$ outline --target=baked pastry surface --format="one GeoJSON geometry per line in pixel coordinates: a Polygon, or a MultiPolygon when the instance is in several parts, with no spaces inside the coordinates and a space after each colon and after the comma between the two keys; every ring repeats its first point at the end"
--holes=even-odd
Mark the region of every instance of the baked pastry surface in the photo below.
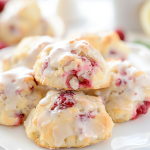
{"type": "Polygon", "coordinates": [[[112,129],[114,125],[110,117],[106,112],[101,97],[87,96],[81,92],[69,91],[49,91],[46,97],[41,100],[36,108],[32,110],[32,111],[25,122],[25,129],[27,136],[33,140],[37,145],[47,148],[51,148],[82,147],[90,145],[97,143],[102,140],[106,140],[111,134],[112,129]]]}
{"type": "Polygon", "coordinates": [[[32,0],[15,0],[11,1],[8,1],[0,17],[0,25],[1,30],[0,35],[0,40],[9,45],[17,44],[21,39],[27,36],[40,35],[48,35],[53,36],[53,30],[48,21],[44,19],[38,6],[36,2],[32,0]]]}
{"type": "Polygon", "coordinates": [[[120,39],[117,33],[115,32],[102,32],[98,31],[100,32],[93,32],[85,33],[73,36],[82,38],[87,41],[96,49],[100,52],[105,59],[112,58],[116,59],[117,58],[124,60],[127,59],[128,56],[130,51],[126,44],[122,41],[120,39]]]}
{"type": "Polygon", "coordinates": [[[3,71],[6,71],[10,69],[22,66],[25,66],[32,69],[36,61],[37,57],[42,50],[49,44],[53,43],[57,40],[49,36],[30,36],[32,37],[27,37],[22,39],[20,43],[16,46],[12,55],[3,59],[2,67],[3,71]]]}
{"type": "Polygon", "coordinates": [[[98,95],[103,97],[104,99],[105,106],[108,113],[112,118],[114,122],[122,122],[127,121],[131,119],[136,119],[141,114],[143,114],[147,113],[148,109],[150,106],[150,78],[146,74],[135,67],[128,61],[114,60],[108,60],[108,65],[110,69],[111,75],[111,82],[110,87],[100,90],[90,91],[91,96],[92,95],[98,95]]]}
{"type": "Polygon", "coordinates": [[[44,85],[48,85],[49,87],[69,90],[86,89],[98,89],[100,88],[109,86],[110,80],[110,75],[108,67],[106,63],[106,62],[98,51],[87,42],[84,40],[79,39],[75,39],[73,40],[63,41],[57,42],[53,44],[48,45],[40,54],[34,66],[36,80],[44,85]]]}
{"type": "Polygon", "coordinates": [[[33,74],[33,70],[23,67],[19,67],[21,68],[16,68],[5,72],[0,74],[0,124],[5,125],[11,126],[15,125],[16,126],[21,124],[26,118],[32,109],[33,108],[35,108],[39,101],[46,95],[47,89],[46,87],[44,91],[44,87],[42,85],[38,85],[38,84],[35,80],[33,74]]]}

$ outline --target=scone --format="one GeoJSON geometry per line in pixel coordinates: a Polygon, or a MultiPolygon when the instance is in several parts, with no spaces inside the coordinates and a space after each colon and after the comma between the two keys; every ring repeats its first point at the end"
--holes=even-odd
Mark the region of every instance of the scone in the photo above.
{"type": "Polygon", "coordinates": [[[92,32],[94,33],[90,32],[92,33],[85,33],[78,35],[73,35],[79,37],[80,37],[87,41],[95,48],[100,52],[105,59],[112,58],[118,58],[123,60],[127,59],[128,56],[130,51],[129,50],[129,49],[126,44],[122,41],[120,39],[117,33],[115,32],[92,32]]]}
{"type": "Polygon", "coordinates": [[[18,68],[14,69],[13,69],[6,72],[0,74],[0,124],[10,126],[16,126],[21,124],[26,118],[32,109],[35,108],[38,103],[46,94],[44,91],[43,87],[40,85],[38,85],[33,76],[33,70],[23,67],[18,68]]]}
{"type": "Polygon", "coordinates": [[[69,40],[57,42],[53,44],[48,45],[39,55],[37,60],[34,66],[36,80],[44,85],[48,85],[49,87],[69,90],[86,89],[98,89],[100,88],[109,86],[110,82],[110,73],[107,65],[105,61],[99,52],[87,42],[84,40],[79,39],[75,39],[69,41],[69,40]]]}
{"type": "Polygon", "coordinates": [[[43,18],[39,8],[35,1],[33,0],[10,0],[12,1],[8,1],[0,17],[0,26],[1,30],[0,35],[0,41],[2,41],[9,45],[16,44],[24,37],[28,36],[37,35],[48,35],[52,36],[53,34],[53,30],[50,26],[48,22],[43,18]]]}
{"type": "Polygon", "coordinates": [[[22,39],[20,43],[18,44],[13,53],[14,54],[8,57],[3,59],[3,62],[2,67],[3,71],[7,71],[7,70],[21,66],[25,66],[29,68],[33,68],[34,63],[35,64],[37,57],[42,50],[49,44],[53,43],[57,40],[49,36],[30,36],[32,37],[27,37],[22,39]]]}
{"type": "Polygon", "coordinates": [[[101,95],[104,99],[105,106],[108,113],[112,118],[114,122],[122,122],[137,118],[141,114],[146,114],[150,105],[150,78],[146,74],[130,64],[128,61],[114,60],[110,60],[108,63],[109,68],[110,68],[112,80],[110,85],[111,86],[107,88],[102,90],[98,90],[94,91],[96,95],[101,95]]]}
{"type": "Polygon", "coordinates": [[[47,148],[51,148],[82,147],[90,145],[97,143],[102,140],[106,140],[107,138],[111,136],[112,129],[114,125],[110,117],[106,112],[101,97],[87,96],[81,92],[69,91],[49,91],[46,97],[41,100],[36,108],[32,110],[32,111],[25,122],[25,129],[27,136],[33,140],[37,145],[47,148]]]}

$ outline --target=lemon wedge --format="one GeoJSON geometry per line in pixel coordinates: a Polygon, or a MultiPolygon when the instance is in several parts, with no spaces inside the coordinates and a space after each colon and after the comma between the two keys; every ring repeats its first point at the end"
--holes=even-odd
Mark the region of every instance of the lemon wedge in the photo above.
{"type": "Polygon", "coordinates": [[[150,36],[150,0],[145,1],[142,5],[142,6],[140,10],[140,22],[143,29],[145,33],[149,36],[150,36]]]}

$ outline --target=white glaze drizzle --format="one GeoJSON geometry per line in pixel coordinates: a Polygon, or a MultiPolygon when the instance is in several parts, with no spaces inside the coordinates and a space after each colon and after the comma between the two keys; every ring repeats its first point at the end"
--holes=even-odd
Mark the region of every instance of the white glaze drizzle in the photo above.
{"type": "Polygon", "coordinates": [[[145,75],[141,75],[135,78],[134,79],[134,74],[139,72],[139,71],[136,67],[132,66],[128,61],[121,62],[123,61],[117,60],[119,61],[112,61],[108,62],[108,65],[111,71],[112,79],[112,81],[110,87],[99,91],[99,90],[95,92],[95,94],[103,97],[105,101],[105,103],[107,103],[109,96],[113,95],[113,100],[112,97],[110,103],[108,103],[107,108],[107,109],[111,108],[119,108],[131,111],[133,110],[133,106],[132,105],[128,106],[125,105],[124,100],[130,100],[135,102],[136,101],[144,101],[146,97],[144,90],[145,87],[149,88],[150,83],[150,79],[149,77],[145,75]],[[116,82],[119,78],[122,82],[120,86],[116,86],[116,82]],[[130,66],[132,67],[129,67],[130,66]]]}
{"type": "Polygon", "coordinates": [[[78,117],[77,115],[77,117],[75,121],[75,129],[78,134],[79,138],[80,142],[81,141],[86,138],[89,137],[95,139],[97,138],[97,135],[103,133],[105,130],[105,128],[103,124],[97,125],[99,124],[95,124],[92,120],[92,118],[90,118],[84,117],[86,118],[84,121],[84,118],[82,122],[79,115],[78,117]],[[101,128],[99,127],[100,125],[101,127],[101,128]]]}
{"type": "Polygon", "coordinates": [[[72,129],[70,124],[62,123],[58,124],[53,128],[53,135],[55,139],[55,144],[58,148],[59,147],[63,144],[65,138],[70,137],[68,136],[74,135],[73,129],[72,129]]]}
{"type": "Polygon", "coordinates": [[[49,36],[40,36],[36,39],[38,40],[33,41],[30,46],[30,51],[29,49],[28,54],[26,58],[23,62],[26,64],[30,63],[30,64],[34,65],[35,62],[39,53],[44,49],[47,45],[55,42],[55,39],[54,39],[49,36]]]}
{"type": "MultiPolygon", "coordinates": [[[[81,51],[86,54],[85,55],[85,56],[87,55],[91,57],[95,58],[100,67],[102,67],[101,63],[102,65],[103,63],[103,68],[101,68],[103,73],[104,78],[101,84],[103,84],[104,81],[105,83],[106,77],[108,73],[107,65],[105,61],[99,52],[96,50],[85,41],[83,40],[79,41],[76,41],[72,44],[69,43],[69,41],[63,41],[53,44],[50,45],[45,48],[45,50],[49,48],[51,48],[51,50],[48,56],[49,57],[45,59],[48,60],[48,67],[44,70],[43,74],[43,78],[47,77],[51,78],[49,77],[54,73],[55,69],[63,70],[64,69],[66,71],[74,70],[77,68],[77,64],[75,63],[74,65],[73,59],[75,58],[79,60],[80,60],[81,69],[83,65],[83,69],[81,70],[85,70],[84,72],[85,74],[86,70],[88,71],[92,71],[92,68],[84,68],[87,64],[88,63],[86,59],[85,63],[84,65],[84,60],[81,64],[81,59],[79,55],[78,55],[81,51]],[[65,65],[60,66],[60,61],[65,57],[70,57],[70,59],[68,59],[68,65],[64,66],[65,65]],[[83,51],[83,47],[87,49],[89,51],[83,51]],[[73,53],[70,51],[75,50],[76,52],[77,53],[73,53]],[[64,67],[64,68],[61,67],[65,66],[64,67]],[[71,60],[71,64],[70,62],[71,60]],[[85,44],[86,43],[88,44],[85,44]]],[[[66,61],[65,63],[67,63],[66,61]]],[[[86,74],[85,76],[87,76],[86,74]]]]}
{"type": "MultiPolygon", "coordinates": [[[[49,105],[46,106],[46,110],[38,117],[37,126],[39,130],[40,130],[47,125],[52,121],[57,118],[57,123],[55,127],[54,125],[53,132],[53,136],[55,139],[55,144],[58,148],[59,147],[63,144],[65,138],[66,138],[72,135],[78,135],[80,141],[88,137],[95,138],[93,139],[97,138],[97,135],[104,132],[105,130],[105,128],[103,124],[101,124],[95,123],[92,119],[94,118],[91,118],[87,117],[87,116],[91,110],[91,115],[96,115],[97,111],[97,107],[98,105],[96,101],[92,98],[88,99],[87,96],[83,95],[83,93],[80,93],[76,94],[76,92],[74,96],[73,94],[73,98],[76,103],[73,107],[76,109],[76,112],[72,113],[73,112],[69,109],[60,110],[58,107],[55,107],[55,109],[51,111],[50,109],[53,105],[52,101],[49,105]],[[80,116],[78,116],[82,114],[85,114],[85,118],[86,118],[84,121],[80,119],[80,116]],[[82,128],[82,133],[80,132],[81,130],[82,128]],[[59,120],[59,117],[60,118],[62,119],[59,120]],[[82,112],[79,111],[83,110],[82,111],[82,112]]],[[[47,104],[48,102],[48,98],[54,101],[54,102],[57,101],[58,97],[59,96],[57,92],[53,91],[49,91],[46,99],[42,100],[42,104],[47,104]],[[51,99],[51,96],[53,96],[53,99],[51,99]]],[[[65,97],[68,99],[69,97],[69,99],[72,98],[69,95],[65,97]]],[[[98,100],[102,101],[101,99],[98,100]]]]}
{"type": "Polygon", "coordinates": [[[45,105],[49,102],[49,98],[53,96],[54,95],[56,95],[60,92],[58,91],[49,91],[46,96],[46,97],[42,99],[39,103],[41,105],[45,105]]]}
{"type": "Polygon", "coordinates": [[[16,104],[19,99],[20,99],[20,97],[19,93],[16,92],[18,92],[25,89],[26,89],[27,91],[28,87],[32,87],[32,85],[28,84],[24,81],[24,78],[29,77],[30,77],[32,72],[34,71],[24,67],[21,67],[19,68],[13,69],[6,72],[0,74],[0,82],[2,85],[4,89],[4,93],[6,96],[6,97],[5,101],[4,101],[6,105],[5,109],[7,110],[5,111],[14,110],[16,109],[16,104]]]}
{"type": "Polygon", "coordinates": [[[33,66],[35,63],[38,55],[47,45],[55,42],[57,40],[53,38],[52,38],[49,36],[38,36],[36,37],[31,37],[24,40],[19,47],[18,46],[16,51],[14,51],[14,55],[19,51],[20,54],[20,49],[21,51],[22,47],[27,46],[29,46],[29,49],[26,56],[24,60],[20,59],[20,61],[18,61],[16,65],[15,63],[13,67],[24,66],[31,67],[29,68],[33,67],[33,66]]]}
{"type": "MultiPolygon", "coordinates": [[[[120,60],[115,62],[114,63],[110,62],[110,68],[115,69],[113,70],[117,69],[118,73],[114,73],[112,69],[112,72],[111,72],[113,79],[112,86],[116,88],[115,89],[117,88],[117,92],[119,89],[122,90],[121,87],[121,86],[116,87],[115,83],[118,78],[126,82],[127,86],[127,87],[121,95],[127,96],[130,100],[135,101],[140,101],[144,100],[145,96],[145,94],[143,90],[143,87],[148,86],[150,85],[150,78],[147,76],[141,75],[138,77],[132,80],[132,78],[135,76],[133,75],[139,71],[139,70],[133,66],[129,68],[128,66],[131,65],[128,61],[121,62],[120,60]],[[124,70],[126,73],[126,75],[121,75],[121,71],[124,70]]],[[[110,90],[112,89],[110,88],[109,88],[110,90]]]]}

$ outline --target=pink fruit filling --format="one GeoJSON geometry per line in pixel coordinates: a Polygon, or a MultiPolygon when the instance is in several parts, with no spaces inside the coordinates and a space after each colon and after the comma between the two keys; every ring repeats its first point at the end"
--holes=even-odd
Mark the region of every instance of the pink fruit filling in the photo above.
{"type": "Polygon", "coordinates": [[[124,85],[128,83],[127,82],[123,80],[122,81],[119,77],[119,79],[117,79],[115,85],[118,86],[124,85]]]}
{"type": "Polygon", "coordinates": [[[76,54],[77,53],[76,50],[71,50],[72,55],[73,54],[76,54]]]}
{"type": "MultiPolygon", "coordinates": [[[[71,80],[70,76],[76,77],[78,80],[78,74],[77,76],[78,71],[72,70],[68,76],[68,77],[66,81],[67,87],[71,89],[72,89],[72,88],[70,84],[70,80],[71,80]]],[[[87,79],[84,79],[82,76],[83,80],[81,81],[79,81],[79,86],[80,88],[85,87],[91,87],[91,81],[87,79]]]]}
{"type": "Polygon", "coordinates": [[[120,86],[122,84],[122,80],[121,79],[117,79],[116,82],[116,86],[120,86]]]}
{"type": "Polygon", "coordinates": [[[16,95],[20,94],[22,90],[16,90],[15,93],[16,95]]]}
{"type": "Polygon", "coordinates": [[[58,97],[58,99],[59,100],[55,101],[54,106],[50,109],[53,110],[57,107],[62,110],[65,109],[72,107],[77,103],[73,100],[73,95],[75,94],[71,91],[67,91],[60,93],[58,97]]]}
{"type": "Polygon", "coordinates": [[[150,106],[150,101],[144,101],[143,105],[138,106],[138,107],[136,111],[136,115],[131,119],[137,119],[138,118],[140,114],[146,114],[150,106]]]}
{"type": "Polygon", "coordinates": [[[112,55],[116,55],[117,54],[115,50],[111,50],[110,53],[112,55]]]}
{"type": "Polygon", "coordinates": [[[23,119],[25,115],[22,113],[20,114],[16,114],[15,117],[18,118],[18,122],[14,125],[16,126],[20,125],[23,121],[23,119]]]}
{"type": "Polygon", "coordinates": [[[34,86],[33,86],[30,88],[32,93],[34,92],[34,86]]]}
{"type": "Polygon", "coordinates": [[[92,111],[91,111],[87,114],[79,114],[80,119],[81,121],[85,121],[89,118],[93,118],[91,119],[95,118],[95,113],[94,115],[92,111]]]}
{"type": "Polygon", "coordinates": [[[88,79],[82,76],[79,77],[78,74],[79,76],[80,72],[86,70],[86,71],[89,70],[89,77],[92,73],[90,72],[92,72],[94,67],[98,66],[97,62],[93,61],[90,60],[90,59],[83,56],[81,56],[81,60],[84,62],[87,62],[87,64],[90,62],[90,65],[84,65],[86,66],[80,67],[80,65],[78,65],[78,69],[77,70],[73,70],[68,73],[64,73],[63,76],[64,78],[67,74],[67,78],[66,83],[67,87],[72,89],[71,85],[70,84],[70,80],[74,77],[76,77],[78,79],[79,83],[79,88],[90,87],[92,86],[92,84],[91,80],[88,79]]]}
{"type": "Polygon", "coordinates": [[[23,31],[17,26],[15,25],[10,25],[9,28],[10,33],[13,34],[17,35],[21,35],[23,31]]]}
{"type": "Polygon", "coordinates": [[[120,73],[122,76],[126,76],[127,74],[125,70],[123,68],[120,72],[120,73]]]}
{"type": "Polygon", "coordinates": [[[123,31],[121,29],[117,29],[116,32],[119,36],[121,40],[125,41],[123,40],[125,40],[125,36],[123,31]]]}
{"type": "Polygon", "coordinates": [[[90,59],[84,56],[80,56],[82,61],[84,62],[87,61],[85,62],[90,62],[92,66],[92,67],[97,66],[99,65],[93,60],[90,60],[90,59]]]}

